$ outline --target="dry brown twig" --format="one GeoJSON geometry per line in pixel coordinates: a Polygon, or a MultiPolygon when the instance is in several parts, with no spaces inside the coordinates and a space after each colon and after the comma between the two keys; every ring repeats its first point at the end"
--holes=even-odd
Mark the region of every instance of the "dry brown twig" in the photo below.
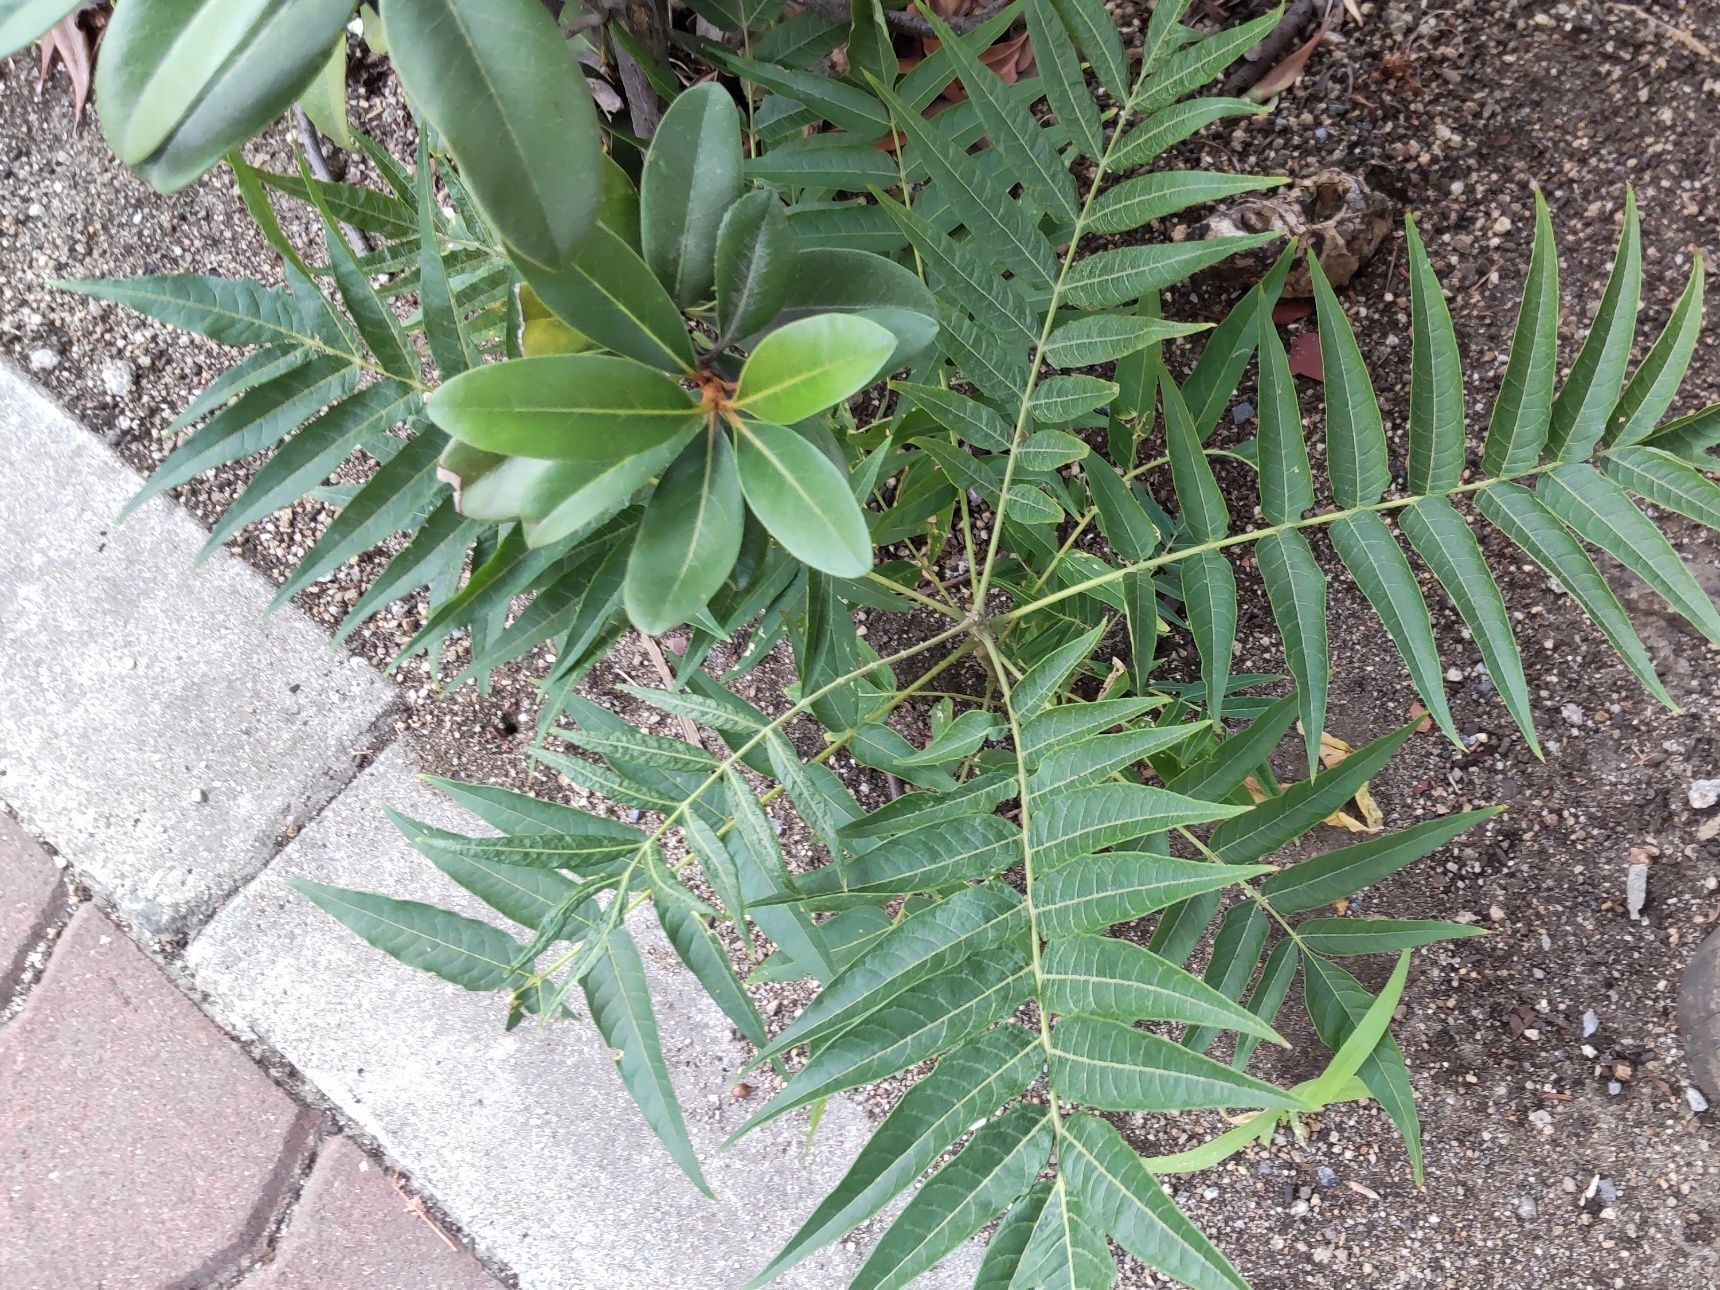
{"type": "MultiPolygon", "coordinates": [[[[676,688],[674,675],[659,644],[653,637],[640,630],[637,635],[647,656],[652,662],[665,688],[672,690],[676,688]]],[[[697,729],[693,721],[683,713],[678,718],[685,740],[696,746],[702,746],[697,729]]]]}
{"type": "Polygon", "coordinates": [[[1661,31],[1674,43],[1708,61],[1720,63],[1720,54],[1690,33],[1641,7],[1612,0],[1605,7],[1614,13],[1633,17],[1661,31]]]}

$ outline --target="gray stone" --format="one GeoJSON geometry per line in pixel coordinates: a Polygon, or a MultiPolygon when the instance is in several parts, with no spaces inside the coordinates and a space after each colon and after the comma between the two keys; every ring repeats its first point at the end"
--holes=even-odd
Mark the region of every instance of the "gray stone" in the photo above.
{"type": "MultiPolygon", "coordinates": [[[[704,1198],[671,1163],[626,1094],[600,1038],[584,1016],[546,1027],[529,1022],[505,1033],[502,996],[469,994],[371,949],[279,881],[290,875],[422,900],[478,917],[487,912],[409,847],[376,807],[382,800],[438,827],[484,831],[470,816],[421,784],[399,745],[386,752],[192,942],[185,958],[214,1015],[273,1046],[382,1146],[472,1236],[481,1252],[514,1270],[526,1287],[659,1290],[664,1284],[722,1286],[739,1284],[763,1265],[831,1186],[870,1130],[865,1114],[850,1100],[833,1099],[805,1156],[805,1116],[791,1115],[719,1153],[719,1145],[759,1103],[729,1095],[744,1058],[728,1023],[677,961],[650,919],[633,924],[648,968],[665,1049],[698,1155],[719,1200],[704,1198]]],[[[810,1258],[777,1284],[818,1290],[847,1282],[862,1257],[844,1243],[810,1258]]],[[[968,1249],[922,1286],[971,1284],[975,1261],[968,1249]]]]}
{"type": "Polygon", "coordinates": [[[206,535],[186,514],[166,501],[152,501],[116,528],[115,516],[141,483],[136,475],[13,368],[0,365],[0,551],[0,793],[32,832],[52,839],[64,857],[110,897],[123,916],[152,934],[173,935],[191,928],[268,859],[288,826],[315,811],[350,778],[355,760],[393,701],[391,689],[370,671],[341,666],[316,626],[290,610],[263,620],[271,589],[259,575],[223,552],[192,568],[206,535]]]}
{"type": "Polygon", "coordinates": [[[304,1160],[319,1117],[298,1107],[224,1035],[106,917],[85,905],[61,935],[43,980],[0,1036],[0,1284],[11,1290],[58,1290],[62,1287],[217,1286],[250,1262],[304,1160]]]}

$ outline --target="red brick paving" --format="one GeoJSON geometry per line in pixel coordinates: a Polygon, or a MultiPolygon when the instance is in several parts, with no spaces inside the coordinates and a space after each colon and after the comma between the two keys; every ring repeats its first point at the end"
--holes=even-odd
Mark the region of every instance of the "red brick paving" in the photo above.
{"type": "Polygon", "coordinates": [[[452,1246],[390,1181],[385,1172],[345,1138],[332,1139],[320,1155],[289,1222],[278,1241],[274,1260],[244,1281],[244,1290],[329,1290],[333,1287],[410,1287],[414,1290],[496,1290],[497,1283],[465,1249],[452,1246]]]}
{"type": "Polygon", "coordinates": [[[0,1029],[0,1286],[13,1290],[204,1285],[249,1263],[308,1151],[319,1117],[299,1107],[197,1009],[116,926],[88,905],[76,913],[57,942],[45,973],[17,1016],[0,1029]]]}
{"type": "Polygon", "coordinates": [[[24,960],[46,922],[60,905],[60,874],[54,863],[14,821],[0,812],[0,1008],[7,1003],[24,966],[24,960]]]}

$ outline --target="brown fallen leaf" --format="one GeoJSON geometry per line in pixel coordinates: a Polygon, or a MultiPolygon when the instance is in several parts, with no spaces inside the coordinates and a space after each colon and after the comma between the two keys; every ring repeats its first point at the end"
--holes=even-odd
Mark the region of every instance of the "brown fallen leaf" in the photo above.
{"type": "Polygon", "coordinates": [[[80,15],[75,12],[63,18],[39,38],[39,71],[36,96],[40,97],[56,61],[64,66],[71,84],[74,110],[74,126],[80,123],[88,100],[93,71],[93,38],[80,24],[80,15]]]}
{"type": "Polygon", "coordinates": [[[1272,312],[1272,320],[1275,325],[1283,325],[1302,320],[1312,314],[1313,308],[1311,301],[1306,299],[1285,300],[1276,305],[1272,312]]]}
{"type": "Polygon", "coordinates": [[[1288,350],[1289,369],[1293,374],[1318,382],[1323,382],[1323,364],[1318,331],[1306,331],[1294,338],[1288,350]]]}
{"type": "Polygon", "coordinates": [[[1309,40],[1293,51],[1266,73],[1248,93],[1248,97],[1256,103],[1263,103],[1286,91],[1300,78],[1311,56],[1335,25],[1342,11],[1335,5],[1329,9],[1324,20],[1309,40]]]}

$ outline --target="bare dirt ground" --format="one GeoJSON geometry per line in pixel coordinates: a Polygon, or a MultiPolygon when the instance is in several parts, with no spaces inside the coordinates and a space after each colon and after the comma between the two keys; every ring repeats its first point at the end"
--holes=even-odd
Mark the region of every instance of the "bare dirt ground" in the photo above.
{"type": "MultiPolygon", "coordinates": [[[[1517,617],[1548,757],[1537,762],[1512,730],[1456,617],[1432,594],[1454,712],[1473,746],[1461,753],[1433,734],[1416,739],[1374,786],[1390,826],[1489,802],[1509,803],[1504,816],[1360,899],[1365,912],[1473,918],[1493,935],[1419,953],[1398,1028],[1421,1103],[1429,1181],[1418,1191],[1390,1125],[1375,1107],[1349,1108],[1313,1120],[1307,1143],[1287,1140],[1176,1184],[1178,1198],[1259,1287],[1665,1287],[1688,1290],[1720,1284],[1720,1133],[1691,1100],[1673,1011],[1679,971],[1720,913],[1720,841],[1698,833],[1716,814],[1690,808],[1689,782],[1720,773],[1720,657],[1638,587],[1626,597],[1681,713],[1656,707],[1564,598],[1487,533],[1482,535],[1517,617]],[[1641,922],[1625,912],[1626,866],[1649,861],[1649,898],[1641,922]]],[[[1546,191],[1560,232],[1568,356],[1600,293],[1630,184],[1644,218],[1644,333],[1653,336],[1682,287],[1694,253],[1720,250],[1720,5],[1710,0],[1396,0],[1363,2],[1266,118],[1187,146],[1187,165],[1296,174],[1342,166],[1416,214],[1451,299],[1471,388],[1470,433],[1484,431],[1527,260],[1534,185],[1546,191]]],[[[113,163],[90,123],[74,133],[62,81],[36,102],[33,69],[20,57],[0,67],[0,345],[142,469],[166,454],[158,432],[225,360],[217,350],[109,307],[51,291],[48,278],[178,270],[267,274],[270,261],[221,174],[162,199],[113,163]]],[[[515,669],[487,696],[435,693],[419,666],[406,667],[407,727],[429,766],[454,774],[557,791],[522,755],[534,723],[529,668],[515,669]]],[[[1357,744],[1402,722],[1414,697],[1389,645],[1347,580],[1333,581],[1333,732],[1357,744]]],[[[1345,293],[1392,427],[1404,425],[1410,335],[1401,236],[1397,233],[1345,293]]],[[[301,504],[246,532],[237,549],[276,580],[327,520],[320,507],[301,504]]],[[[390,143],[410,129],[383,79],[367,72],[355,87],[354,120],[390,143]]],[[[1259,596],[1243,605],[1242,655],[1262,671],[1280,665],[1268,610],[1259,596]]],[[[362,561],[302,597],[307,612],[330,624],[365,584],[362,561]]],[[[234,467],[183,489],[182,501],[207,522],[230,500],[245,471],[234,467]]],[[[1710,590],[1720,596],[1720,550],[1676,519],[1665,525],[1710,590]]],[[[1682,411],[1720,399],[1720,344],[1701,344],[1682,411]]],[[[358,634],[357,651],[381,661],[415,626],[409,606],[358,634]]],[[[1230,23],[1266,7],[1251,0],[1197,0],[1196,15],[1230,23]]],[[[596,681],[653,678],[652,662],[629,648],[596,681]]],[[[1155,1152],[1186,1144],[1155,1121],[1129,1130],[1155,1152]]],[[[281,168],[289,156],[280,132],[253,146],[255,158],[281,168]]],[[[1195,297],[1171,303],[1174,316],[1208,317],[1224,304],[1195,297]]],[[[1146,6],[1116,5],[1126,35],[1146,6]]],[[[1303,409],[1318,426],[1318,390],[1308,387],[1303,409]]],[[[1136,1267],[1125,1284],[1162,1284],[1136,1267]]],[[[782,673],[760,673],[760,699],[782,673]]]]}

